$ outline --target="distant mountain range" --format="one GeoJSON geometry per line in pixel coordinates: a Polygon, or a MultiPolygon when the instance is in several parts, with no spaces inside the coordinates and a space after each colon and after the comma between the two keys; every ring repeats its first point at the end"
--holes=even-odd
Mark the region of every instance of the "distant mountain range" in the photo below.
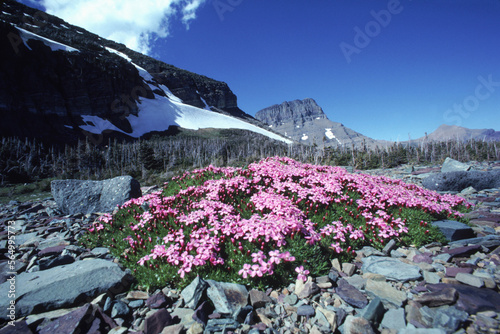
{"type": "Polygon", "coordinates": [[[455,140],[464,141],[474,139],[474,140],[489,141],[500,141],[500,131],[496,131],[493,129],[470,129],[454,125],[449,125],[443,124],[434,131],[426,136],[414,140],[420,142],[425,140],[432,141],[442,141],[455,140]]]}
{"type": "Polygon", "coordinates": [[[315,144],[322,147],[334,146],[359,147],[364,144],[370,149],[380,143],[349,128],[340,123],[329,120],[327,116],[319,105],[311,98],[307,98],[303,100],[296,100],[275,105],[268,107],[257,112],[255,117],[279,133],[298,142],[311,145],[315,144]]]}

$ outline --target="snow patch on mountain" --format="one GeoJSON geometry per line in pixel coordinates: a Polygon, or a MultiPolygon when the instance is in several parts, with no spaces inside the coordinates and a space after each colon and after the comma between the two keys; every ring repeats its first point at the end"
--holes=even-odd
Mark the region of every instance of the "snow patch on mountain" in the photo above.
{"type": "Polygon", "coordinates": [[[338,143],[338,144],[342,145],[342,142],[337,138],[336,137],[333,133],[331,128],[325,128],[325,136],[330,139],[335,139],[338,143]]]}
{"type": "Polygon", "coordinates": [[[196,91],[196,92],[199,96],[202,102],[204,103],[205,107],[202,109],[206,110],[211,111],[211,109],[209,105],[207,103],[203,97],[201,97],[201,93],[200,95],[199,91],[196,91]]]}
{"type": "Polygon", "coordinates": [[[113,53],[121,57],[130,62],[132,62],[132,59],[125,54],[121,52],[116,50],[109,47],[105,47],[105,48],[108,52],[113,53]]]}
{"type": "Polygon", "coordinates": [[[140,98],[139,111],[138,116],[130,115],[127,118],[133,130],[131,133],[127,133],[113,125],[110,121],[97,116],[89,115],[82,116],[83,120],[87,124],[80,127],[81,129],[95,134],[99,134],[107,130],[117,131],[128,135],[135,138],[138,138],[147,133],[154,131],[165,131],[170,125],[179,126],[186,129],[197,130],[203,128],[238,129],[247,130],[261,134],[273,139],[278,140],[290,144],[292,141],[273,133],[239,119],[181,103],[162,96],[155,95],[155,99],[150,99],[140,98]]]}
{"type": "Polygon", "coordinates": [[[172,93],[167,86],[163,85],[159,85],[159,86],[165,93],[169,99],[175,102],[183,103],[182,99],[179,98],[172,93]]]}
{"type": "MultiPolygon", "coordinates": [[[[41,41],[46,45],[50,47],[52,51],[56,51],[60,50],[70,52],[79,52],[79,50],[61,43],[52,40],[38,35],[16,26],[20,33],[20,37],[21,37],[26,47],[30,50],[33,50],[28,46],[27,42],[30,40],[37,40],[41,41]]],[[[40,27],[35,27],[38,28],[40,27]]]]}
{"type": "Polygon", "coordinates": [[[331,130],[333,129],[329,128],[326,128],[325,131],[325,136],[330,139],[336,138],[335,137],[331,130]]]}
{"type": "Polygon", "coordinates": [[[107,51],[108,51],[117,55],[123,58],[132,64],[138,70],[140,75],[146,82],[154,80],[150,73],[148,72],[143,68],[132,62],[132,59],[125,54],[109,47],[105,47],[107,51]]]}

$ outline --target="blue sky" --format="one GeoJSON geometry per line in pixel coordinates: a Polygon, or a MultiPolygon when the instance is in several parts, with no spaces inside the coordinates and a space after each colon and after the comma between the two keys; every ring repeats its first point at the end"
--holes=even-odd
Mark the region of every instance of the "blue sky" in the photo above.
{"type": "MultiPolygon", "coordinates": [[[[310,97],[316,100],[330,118],[374,139],[403,140],[418,138],[433,131],[441,124],[458,125],[471,128],[500,128],[500,0],[494,0],[264,0],[164,0],[162,8],[128,8],[135,15],[126,15],[125,9],[102,5],[105,1],[83,0],[41,0],[36,2],[45,6],[49,12],[107,38],[125,24],[127,28],[124,34],[114,34],[119,41],[173,65],[226,82],[237,96],[240,108],[251,115],[263,108],[286,101],[310,97]],[[100,3],[103,12],[108,11],[108,17],[99,24],[85,17],[75,4],[89,7],[91,2],[100,3]],[[164,13],[158,20],[158,12],[164,13]]],[[[149,0],[138,2],[144,7],[149,0]]],[[[33,6],[33,0],[22,1],[33,6]]],[[[128,3],[124,0],[115,3],[128,3]]]]}

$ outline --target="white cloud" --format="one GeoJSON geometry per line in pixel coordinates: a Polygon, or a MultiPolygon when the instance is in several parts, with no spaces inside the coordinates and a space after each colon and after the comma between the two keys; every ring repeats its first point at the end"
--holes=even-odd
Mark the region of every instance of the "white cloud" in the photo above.
{"type": "Polygon", "coordinates": [[[207,0],[77,0],[41,0],[40,2],[46,9],[48,13],[62,18],[71,24],[82,27],[107,39],[122,43],[130,48],[143,53],[149,53],[151,49],[151,43],[158,38],[164,38],[168,36],[171,23],[177,19],[181,20],[184,25],[189,29],[189,23],[196,18],[196,11],[207,0]]]}

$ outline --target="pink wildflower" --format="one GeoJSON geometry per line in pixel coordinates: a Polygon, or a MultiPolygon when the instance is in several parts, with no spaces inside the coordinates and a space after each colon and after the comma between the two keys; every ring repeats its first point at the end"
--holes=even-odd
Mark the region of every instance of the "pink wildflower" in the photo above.
{"type": "Polygon", "coordinates": [[[295,257],[290,255],[289,251],[287,251],[285,252],[280,254],[281,259],[285,260],[283,261],[291,262],[295,261],[295,257]]]}
{"type": "Polygon", "coordinates": [[[145,255],[147,256],[142,257],[137,263],[142,266],[143,266],[146,261],[150,260],[150,256],[149,255],[145,255]]]}
{"type": "Polygon", "coordinates": [[[309,270],[305,270],[303,266],[298,266],[300,267],[296,267],[295,270],[298,274],[297,278],[298,280],[302,280],[304,283],[307,279],[307,275],[310,273],[309,270]]]}
{"type": "Polygon", "coordinates": [[[280,264],[281,260],[282,259],[278,250],[273,251],[269,252],[270,259],[269,262],[270,263],[280,264]]]}
{"type": "Polygon", "coordinates": [[[240,275],[244,278],[247,278],[250,273],[251,275],[251,265],[249,264],[244,264],[243,267],[238,273],[240,275]]]}
{"type": "Polygon", "coordinates": [[[253,270],[250,272],[250,276],[252,277],[259,276],[257,277],[261,277],[263,276],[262,267],[261,269],[260,265],[254,264],[256,265],[252,265],[251,269],[253,270]]]}
{"type": "Polygon", "coordinates": [[[252,262],[256,263],[260,263],[259,264],[266,259],[266,257],[262,251],[258,251],[257,253],[253,253],[251,254],[252,258],[252,262]]]}

